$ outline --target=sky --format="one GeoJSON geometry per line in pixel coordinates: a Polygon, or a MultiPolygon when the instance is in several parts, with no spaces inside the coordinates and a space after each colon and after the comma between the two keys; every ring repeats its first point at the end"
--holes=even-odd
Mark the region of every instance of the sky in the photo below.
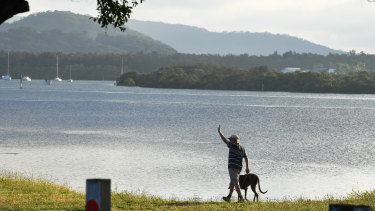
{"type": "MultiPolygon", "coordinates": [[[[256,32],[267,32],[275,34],[286,34],[297,37],[338,50],[350,51],[354,50],[358,53],[362,51],[368,54],[375,54],[375,3],[367,0],[146,0],[135,8],[131,16],[132,19],[189,25],[204,28],[210,31],[219,32],[241,31],[256,32]]],[[[96,5],[96,0],[28,0],[30,7],[30,12],[22,14],[27,15],[38,12],[60,10],[97,16],[96,5]]]]}

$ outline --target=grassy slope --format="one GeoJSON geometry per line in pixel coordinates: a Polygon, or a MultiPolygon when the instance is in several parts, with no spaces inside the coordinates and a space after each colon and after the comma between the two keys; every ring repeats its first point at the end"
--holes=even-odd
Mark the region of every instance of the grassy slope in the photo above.
{"type": "MultiPolygon", "coordinates": [[[[296,201],[268,202],[259,202],[255,203],[251,202],[242,203],[210,202],[181,201],[173,200],[167,200],[156,197],[149,196],[124,192],[122,193],[112,193],[112,210],[268,210],[321,210],[327,211],[329,204],[338,203],[370,205],[375,211],[375,191],[372,192],[354,193],[343,199],[335,199],[331,198],[320,201],[308,200],[301,199],[296,201]]],[[[0,210],[85,210],[85,195],[68,189],[67,187],[57,185],[43,179],[27,178],[15,173],[0,171],[0,210]]]]}

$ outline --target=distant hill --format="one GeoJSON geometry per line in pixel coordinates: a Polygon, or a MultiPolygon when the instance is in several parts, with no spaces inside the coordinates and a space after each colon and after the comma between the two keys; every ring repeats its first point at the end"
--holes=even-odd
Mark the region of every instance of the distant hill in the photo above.
{"type": "Polygon", "coordinates": [[[130,29],[125,32],[120,32],[117,30],[109,29],[106,31],[96,23],[89,19],[89,16],[75,14],[70,12],[54,11],[34,14],[13,23],[5,23],[0,26],[0,50],[32,51],[37,52],[58,51],[68,53],[82,52],[83,53],[133,53],[144,52],[142,53],[156,52],[162,54],[172,54],[177,52],[174,49],[145,35],[130,29]]]}
{"type": "Polygon", "coordinates": [[[293,36],[267,33],[233,32],[222,32],[224,33],[211,32],[205,29],[196,27],[178,24],[169,24],[158,22],[131,20],[126,24],[127,29],[124,33],[113,29],[104,30],[96,23],[89,19],[89,16],[76,14],[69,12],[55,11],[34,14],[15,22],[0,24],[0,50],[34,51],[35,52],[58,51],[68,53],[135,53],[142,52],[144,53],[155,52],[162,54],[186,53],[197,54],[214,54],[227,55],[231,54],[236,55],[244,54],[253,55],[262,55],[266,56],[275,53],[282,54],[286,52],[307,53],[326,55],[330,53],[337,54],[341,54],[346,52],[336,50],[301,39],[293,36]]]}
{"type": "Polygon", "coordinates": [[[290,51],[298,53],[310,53],[324,55],[331,53],[336,54],[341,54],[345,52],[336,50],[301,39],[293,36],[267,33],[233,32],[222,32],[224,33],[211,32],[205,29],[196,27],[178,24],[169,24],[158,22],[132,20],[125,25],[132,29],[147,35],[172,47],[181,53],[210,54],[219,54],[224,55],[229,54],[240,55],[238,54],[260,55],[264,55],[264,56],[272,54],[276,51],[280,54],[290,51]]]}

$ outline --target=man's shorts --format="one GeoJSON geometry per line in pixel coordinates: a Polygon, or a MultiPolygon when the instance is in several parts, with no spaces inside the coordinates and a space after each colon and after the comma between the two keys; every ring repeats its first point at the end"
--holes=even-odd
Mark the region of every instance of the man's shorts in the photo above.
{"type": "Polygon", "coordinates": [[[230,179],[230,184],[238,184],[239,180],[239,176],[240,176],[241,169],[232,168],[228,168],[230,179]]]}

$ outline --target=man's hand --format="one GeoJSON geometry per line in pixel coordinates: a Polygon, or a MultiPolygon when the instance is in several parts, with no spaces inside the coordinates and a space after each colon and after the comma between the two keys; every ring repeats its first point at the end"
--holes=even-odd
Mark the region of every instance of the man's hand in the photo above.
{"type": "Polygon", "coordinates": [[[246,174],[249,174],[250,172],[249,168],[246,168],[246,174]]]}

